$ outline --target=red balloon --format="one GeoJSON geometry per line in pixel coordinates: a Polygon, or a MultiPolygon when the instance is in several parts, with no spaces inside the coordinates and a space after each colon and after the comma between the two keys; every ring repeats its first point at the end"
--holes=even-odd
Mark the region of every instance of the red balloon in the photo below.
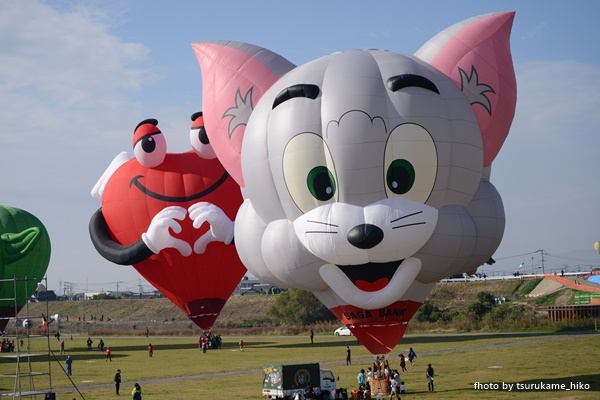
{"type": "Polygon", "coordinates": [[[388,354],[399,342],[407,328],[408,323],[420,307],[421,302],[410,301],[398,301],[386,307],[372,310],[366,310],[350,305],[342,305],[329,309],[336,317],[350,329],[359,342],[373,354],[388,354]]]}
{"type": "MultiPolygon", "coordinates": [[[[142,235],[146,233],[154,216],[167,207],[178,206],[187,209],[197,202],[206,202],[217,205],[232,222],[242,201],[240,188],[216,159],[201,158],[194,150],[180,154],[166,153],[163,160],[159,165],[151,167],[144,166],[137,158],[132,158],[117,169],[107,181],[102,197],[102,207],[90,223],[90,233],[93,241],[100,254],[111,261],[123,264],[130,260],[142,260],[131,264],[142,276],[188,315],[191,320],[202,329],[210,329],[225,303],[246,271],[238,256],[234,245],[216,241],[210,242],[203,253],[184,256],[175,248],[163,248],[157,254],[151,253],[141,240],[142,235]],[[118,244],[110,243],[122,255],[128,250],[130,254],[119,261],[110,257],[105,250],[103,241],[109,241],[98,236],[104,219],[110,236],[118,244]],[[137,254],[141,246],[147,256],[137,254]]],[[[169,228],[170,235],[187,243],[193,248],[195,241],[210,229],[210,225],[205,223],[197,229],[192,225],[193,221],[187,214],[183,220],[177,220],[182,230],[178,234],[169,228]]],[[[141,129],[138,125],[136,136],[141,129]]]]}

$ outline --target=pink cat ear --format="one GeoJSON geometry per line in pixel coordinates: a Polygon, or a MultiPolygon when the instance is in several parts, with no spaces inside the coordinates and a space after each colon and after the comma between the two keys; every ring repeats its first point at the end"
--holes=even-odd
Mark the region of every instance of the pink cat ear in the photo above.
{"type": "Polygon", "coordinates": [[[481,128],[484,150],[484,166],[489,166],[498,153],[508,134],[514,115],[516,104],[516,82],[510,49],[510,34],[515,12],[500,12],[471,18],[456,24],[437,34],[415,53],[416,56],[432,65],[452,79],[468,98],[471,103],[481,128]]]}
{"type": "Polygon", "coordinates": [[[246,125],[253,109],[265,92],[278,80],[295,66],[283,57],[261,47],[245,43],[228,41],[194,42],[192,47],[199,62],[202,74],[202,108],[205,126],[211,144],[221,163],[240,186],[245,187],[241,169],[241,148],[246,125]]]}

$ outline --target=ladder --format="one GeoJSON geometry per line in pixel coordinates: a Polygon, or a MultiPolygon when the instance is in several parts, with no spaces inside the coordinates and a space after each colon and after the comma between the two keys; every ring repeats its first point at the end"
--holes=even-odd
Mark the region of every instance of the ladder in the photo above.
{"type": "MultiPolygon", "coordinates": [[[[13,351],[0,353],[0,359],[14,361],[15,365],[15,374],[0,374],[0,379],[14,379],[13,391],[9,393],[0,393],[0,398],[10,398],[15,399],[44,397],[42,398],[52,400],[56,398],[52,390],[52,384],[50,354],[50,341],[48,333],[34,334],[32,329],[36,320],[41,326],[44,321],[42,316],[32,316],[29,312],[29,301],[28,284],[35,280],[37,285],[39,279],[24,277],[20,278],[14,277],[10,279],[0,279],[0,287],[6,285],[12,288],[11,294],[4,298],[0,298],[0,304],[14,303],[14,316],[1,316],[2,320],[9,320],[6,333],[1,340],[14,342],[13,351]],[[46,340],[47,354],[32,353],[32,346],[35,340],[46,340]],[[32,359],[45,356],[48,360],[47,367],[42,371],[34,371],[32,359]],[[36,377],[46,377],[48,384],[40,385],[44,390],[36,389],[36,377]],[[24,315],[17,316],[24,307],[24,315]],[[25,300],[23,308],[18,306],[25,300]],[[15,323],[11,327],[11,320],[15,323]]],[[[48,303],[46,299],[46,315],[48,315],[48,303]]],[[[37,368],[44,364],[36,363],[37,368]]],[[[47,278],[44,279],[47,287],[47,278]]],[[[38,342],[36,348],[40,347],[38,342]]],[[[2,362],[3,365],[9,362],[2,362]]]]}

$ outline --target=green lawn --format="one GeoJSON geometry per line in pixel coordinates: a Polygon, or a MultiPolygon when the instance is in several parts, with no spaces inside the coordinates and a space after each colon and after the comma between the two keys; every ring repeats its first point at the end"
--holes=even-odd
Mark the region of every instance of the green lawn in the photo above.
{"type": "MultiPolygon", "coordinates": [[[[73,381],[82,395],[74,389],[58,362],[45,356],[32,358],[31,370],[35,372],[47,371],[50,364],[52,375],[52,386],[57,393],[57,399],[116,399],[112,380],[117,368],[121,369],[123,381],[120,398],[129,398],[133,383],[141,382],[145,399],[259,399],[261,387],[260,365],[267,362],[320,362],[339,376],[338,387],[355,388],[357,371],[369,366],[373,357],[351,337],[316,336],[312,346],[307,336],[281,337],[244,337],[245,351],[239,352],[238,337],[223,337],[223,349],[207,351],[204,355],[197,347],[197,337],[152,337],[104,337],[105,344],[112,349],[113,361],[106,361],[103,352],[87,350],[84,337],[65,338],[66,354],[73,358],[73,381]],[[345,366],[346,345],[352,348],[353,365],[345,366]],[[149,343],[153,343],[154,355],[151,359],[146,349],[149,343]],[[71,388],[69,393],[62,393],[60,388],[71,388]]],[[[389,355],[393,367],[398,367],[396,355],[413,347],[418,354],[417,365],[400,375],[408,391],[406,398],[417,399],[435,398],[440,399],[544,399],[553,398],[576,399],[600,399],[600,336],[592,333],[581,336],[543,333],[531,334],[518,333],[479,335],[407,335],[389,355]],[[503,391],[474,390],[475,382],[505,384],[573,384],[580,382],[592,388],[586,391],[527,391],[513,392],[503,391]],[[424,370],[429,362],[436,370],[436,394],[428,393],[424,370]]],[[[16,361],[0,356],[0,374],[15,374],[16,361]]],[[[32,353],[46,353],[47,338],[34,338],[29,341],[32,353]]],[[[13,392],[15,378],[0,377],[0,393],[13,392]]],[[[45,389],[50,384],[46,375],[32,378],[36,389],[45,389]]],[[[66,355],[58,355],[58,341],[51,336],[50,344],[62,366],[66,355]]],[[[29,390],[29,380],[22,377],[21,390],[29,390]]],[[[21,373],[30,368],[25,360],[21,360],[21,373]]],[[[93,337],[95,344],[101,338],[93,337]]]]}

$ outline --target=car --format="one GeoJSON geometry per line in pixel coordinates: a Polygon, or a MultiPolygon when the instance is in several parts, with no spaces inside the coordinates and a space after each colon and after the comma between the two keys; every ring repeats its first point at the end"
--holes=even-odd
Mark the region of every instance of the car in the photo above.
{"type": "Polygon", "coordinates": [[[349,328],[345,326],[344,326],[335,330],[334,333],[335,336],[351,336],[353,335],[349,328]]]}

